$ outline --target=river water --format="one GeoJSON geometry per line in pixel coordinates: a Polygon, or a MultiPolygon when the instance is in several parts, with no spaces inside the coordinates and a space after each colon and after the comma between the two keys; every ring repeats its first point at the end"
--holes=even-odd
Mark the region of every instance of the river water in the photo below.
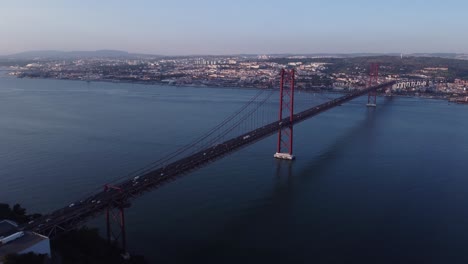
{"type": "MultiPolygon", "coordinates": [[[[153,263],[377,263],[466,263],[468,239],[468,140],[468,107],[435,100],[412,98],[378,98],[378,107],[372,110],[365,107],[365,98],[357,99],[295,126],[295,162],[273,160],[276,136],[270,137],[135,200],[126,215],[129,252],[146,256],[153,263]]],[[[141,167],[188,142],[219,122],[250,99],[257,91],[241,89],[189,88],[148,85],[21,79],[1,77],[0,85],[0,202],[20,203],[31,212],[44,213],[65,206],[109,181],[141,167]]],[[[104,221],[102,217],[89,222],[90,226],[103,227],[104,221]]],[[[277,105],[270,105],[272,112],[277,105]]]]}

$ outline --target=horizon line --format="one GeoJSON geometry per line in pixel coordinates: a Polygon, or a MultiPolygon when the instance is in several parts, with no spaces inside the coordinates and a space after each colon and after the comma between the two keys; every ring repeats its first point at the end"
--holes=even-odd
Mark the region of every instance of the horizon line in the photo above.
{"type": "Polygon", "coordinates": [[[181,57],[204,56],[238,56],[247,55],[256,56],[260,55],[273,56],[284,55],[295,56],[318,55],[347,55],[366,54],[373,55],[371,54],[382,55],[403,55],[426,54],[452,54],[459,55],[468,54],[464,52],[413,52],[406,53],[398,52],[301,52],[289,52],[267,53],[240,53],[210,54],[205,53],[181,54],[163,54],[140,52],[136,52],[123,50],[113,49],[106,49],[84,50],[65,50],[47,49],[42,50],[28,50],[12,53],[6,53],[0,54],[0,57],[8,57],[22,55],[27,55],[27,53],[38,53],[45,52],[68,53],[77,53],[84,52],[82,53],[105,52],[114,52],[125,53],[129,55],[145,55],[149,56],[172,57],[181,57]]]}

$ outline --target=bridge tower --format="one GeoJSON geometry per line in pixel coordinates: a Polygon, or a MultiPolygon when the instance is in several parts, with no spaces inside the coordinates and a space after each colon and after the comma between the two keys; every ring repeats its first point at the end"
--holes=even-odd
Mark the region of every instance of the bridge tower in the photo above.
{"type": "Polygon", "coordinates": [[[273,156],[278,159],[292,160],[296,157],[293,156],[293,126],[292,124],[294,112],[294,100],[295,72],[294,68],[289,71],[282,69],[280,75],[280,92],[279,115],[279,124],[280,128],[278,132],[277,151],[273,156]],[[289,118],[287,121],[283,121],[283,118],[287,118],[289,114],[289,118]]]}
{"type": "MultiPolygon", "coordinates": [[[[120,201],[115,201],[107,205],[106,212],[107,239],[107,240],[110,245],[114,241],[117,243],[120,239],[121,243],[121,248],[123,251],[122,257],[127,260],[129,257],[126,246],[126,239],[125,218],[124,209],[130,205],[120,201]]],[[[108,191],[115,190],[122,193],[124,191],[119,187],[106,184],[104,187],[104,191],[108,191]]]]}
{"type": "MultiPolygon", "coordinates": [[[[378,75],[379,65],[376,63],[371,63],[370,69],[368,86],[366,87],[370,87],[378,84],[378,75]]],[[[376,107],[376,94],[377,94],[376,90],[372,90],[374,91],[369,92],[368,97],[368,101],[367,106],[370,107],[376,107]]]]}

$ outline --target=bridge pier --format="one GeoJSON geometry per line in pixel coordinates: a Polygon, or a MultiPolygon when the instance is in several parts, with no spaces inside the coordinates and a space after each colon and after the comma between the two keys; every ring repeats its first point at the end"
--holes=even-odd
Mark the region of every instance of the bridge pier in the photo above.
{"type": "Polygon", "coordinates": [[[278,152],[274,154],[274,158],[286,160],[291,160],[295,159],[295,156],[291,154],[287,153],[278,153],[278,152]]]}
{"type": "Polygon", "coordinates": [[[279,122],[280,127],[278,132],[277,151],[274,155],[274,158],[288,160],[292,160],[296,157],[292,154],[293,152],[293,125],[290,125],[283,127],[282,124],[285,120],[283,120],[283,111],[289,111],[289,118],[290,124],[292,124],[294,113],[294,99],[295,73],[294,69],[287,71],[284,69],[281,70],[280,87],[279,122]],[[289,87],[285,89],[285,83],[289,83],[289,87]]]}
{"type": "Polygon", "coordinates": [[[373,91],[368,94],[368,103],[365,105],[368,107],[375,107],[377,106],[376,101],[376,91],[373,91]]]}

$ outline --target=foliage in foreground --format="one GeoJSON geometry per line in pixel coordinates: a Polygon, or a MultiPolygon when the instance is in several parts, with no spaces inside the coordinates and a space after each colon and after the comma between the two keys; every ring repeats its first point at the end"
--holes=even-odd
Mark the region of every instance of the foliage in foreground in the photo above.
{"type": "Polygon", "coordinates": [[[31,220],[42,216],[39,214],[26,215],[26,209],[22,208],[20,204],[16,204],[12,207],[11,208],[9,204],[1,203],[0,204],[0,220],[5,219],[11,220],[16,222],[20,224],[26,223],[31,220]]]}
{"type": "MultiPolygon", "coordinates": [[[[128,260],[124,260],[121,255],[122,250],[114,245],[109,245],[106,240],[99,235],[98,229],[94,228],[82,227],[82,228],[68,232],[51,241],[52,263],[77,264],[103,264],[110,263],[114,264],[123,263],[138,264],[147,263],[142,256],[133,256],[128,260]]],[[[31,220],[40,217],[40,214],[26,215],[26,209],[17,204],[12,207],[8,204],[0,203],[0,219],[7,219],[12,220],[20,224],[26,223],[31,220]]],[[[20,264],[24,263],[31,264],[41,264],[46,263],[47,259],[46,255],[29,253],[25,254],[12,254],[5,256],[4,264],[20,264]]]]}
{"type": "Polygon", "coordinates": [[[5,256],[4,263],[7,264],[44,264],[47,258],[46,259],[46,254],[35,254],[31,252],[30,253],[22,254],[12,254],[5,256]]]}
{"type": "Polygon", "coordinates": [[[108,244],[106,240],[99,236],[98,229],[85,227],[79,228],[81,229],[71,231],[50,242],[53,251],[58,254],[64,263],[78,264],[85,263],[89,264],[98,263],[147,263],[142,256],[133,256],[127,261],[123,259],[121,255],[122,251],[118,247],[108,244]]]}

